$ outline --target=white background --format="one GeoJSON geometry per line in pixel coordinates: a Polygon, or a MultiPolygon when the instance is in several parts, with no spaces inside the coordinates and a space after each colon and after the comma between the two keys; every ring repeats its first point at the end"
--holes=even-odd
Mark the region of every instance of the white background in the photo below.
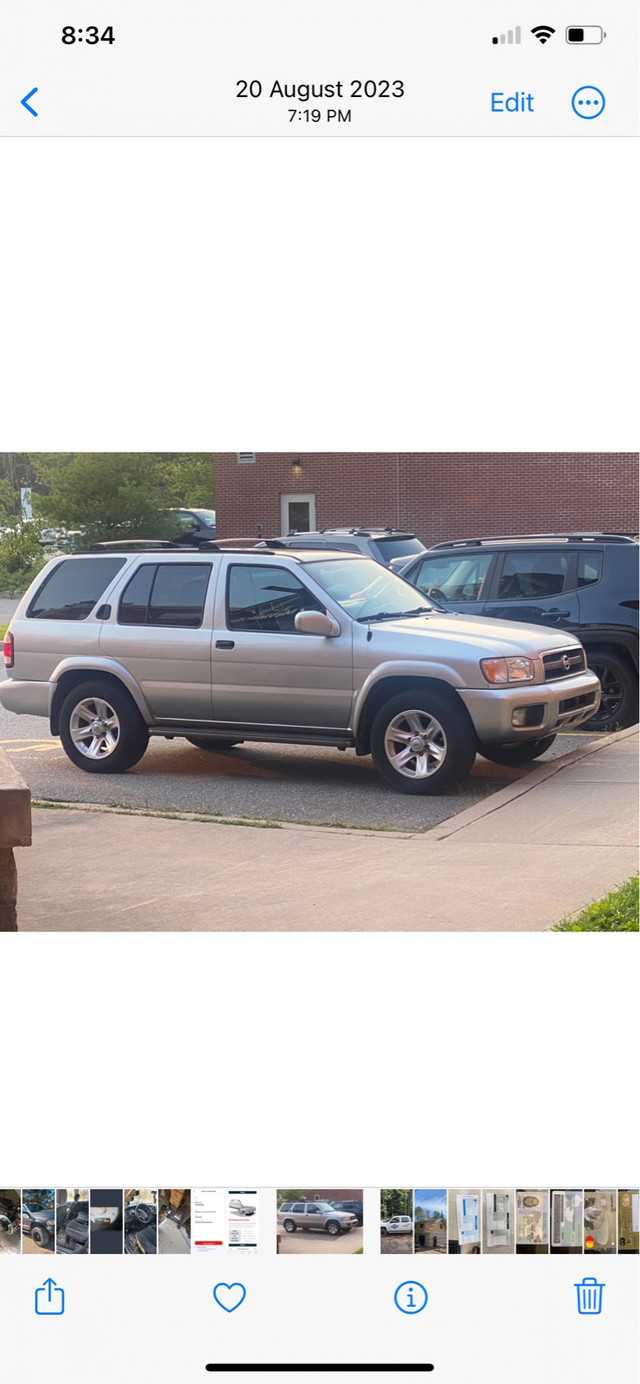
{"type": "Polygon", "coordinates": [[[4,140],[0,147],[4,207],[1,226],[4,272],[0,353],[3,446],[7,449],[411,450],[637,450],[637,365],[633,345],[637,306],[637,142],[632,140],[388,140],[359,141],[147,140],[4,140]]]}

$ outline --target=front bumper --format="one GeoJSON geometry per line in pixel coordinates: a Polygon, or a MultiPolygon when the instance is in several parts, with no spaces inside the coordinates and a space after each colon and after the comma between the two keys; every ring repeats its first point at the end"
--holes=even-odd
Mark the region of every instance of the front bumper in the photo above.
{"type": "Polygon", "coordinates": [[[515,743],[520,740],[538,738],[554,733],[559,730],[579,725],[596,713],[600,703],[600,684],[596,675],[588,669],[580,674],[543,684],[526,684],[478,689],[456,689],[471,717],[480,743],[515,743]],[[513,723],[514,714],[525,710],[528,722],[520,726],[513,723]]]}
{"type": "Polygon", "coordinates": [[[39,681],[20,681],[9,677],[4,681],[0,682],[0,705],[5,709],[20,714],[42,716],[48,718],[51,686],[49,682],[39,681]]]}

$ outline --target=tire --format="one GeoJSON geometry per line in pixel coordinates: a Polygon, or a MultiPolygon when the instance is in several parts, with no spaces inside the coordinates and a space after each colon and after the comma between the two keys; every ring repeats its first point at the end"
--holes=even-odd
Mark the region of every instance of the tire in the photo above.
{"type": "Polygon", "coordinates": [[[594,731],[610,731],[635,725],[638,719],[638,680],[626,662],[612,651],[606,650],[587,650],[587,660],[589,668],[598,675],[601,685],[601,702],[598,712],[585,723],[582,728],[588,728],[594,731]]]}
{"type": "Polygon", "coordinates": [[[549,749],[556,739],[556,734],[523,742],[510,746],[492,745],[486,746],[480,745],[479,752],[486,759],[499,765],[512,766],[526,765],[542,755],[549,749]]]}
{"type": "Polygon", "coordinates": [[[381,1237],[385,1237],[387,1236],[389,1232],[388,1231],[385,1227],[381,1227],[381,1237]]]}
{"type": "Polygon", "coordinates": [[[226,740],[213,738],[195,737],[185,737],[190,744],[199,749],[221,753],[234,746],[244,744],[244,740],[226,740]]]}
{"type": "Polygon", "coordinates": [[[334,1237],[340,1235],[341,1228],[338,1222],[334,1221],[328,1221],[325,1228],[328,1234],[334,1237]]]}
{"type": "Polygon", "coordinates": [[[76,767],[92,773],[121,773],[133,767],[144,755],[149,737],[148,729],[128,693],[122,687],[98,679],[79,684],[64,699],[60,712],[60,738],[67,756],[76,767]],[[97,727],[93,735],[91,728],[93,724],[97,727]]]}
{"type": "Polygon", "coordinates": [[[296,1229],[296,1225],[295,1221],[288,1219],[283,1222],[284,1229],[288,1233],[295,1233],[296,1229]]]}
{"type": "Polygon", "coordinates": [[[32,1229],[31,1236],[33,1242],[42,1248],[46,1248],[49,1242],[50,1237],[46,1229],[39,1225],[35,1225],[32,1229]]]}
{"type": "Polygon", "coordinates": [[[385,702],[374,718],[371,730],[371,752],[377,771],[395,790],[406,794],[421,795],[436,794],[452,784],[464,780],[472,768],[477,750],[475,734],[464,709],[436,691],[418,688],[410,688],[385,702]],[[393,753],[402,754],[403,743],[408,752],[406,770],[396,768],[392,761],[393,753]],[[427,752],[411,751],[408,742],[412,740],[416,744],[424,738],[428,741],[427,752]]]}

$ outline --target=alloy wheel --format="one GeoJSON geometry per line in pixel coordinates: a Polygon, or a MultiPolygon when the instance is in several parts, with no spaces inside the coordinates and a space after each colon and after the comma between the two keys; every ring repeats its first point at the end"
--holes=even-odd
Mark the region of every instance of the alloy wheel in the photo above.
{"type": "Polygon", "coordinates": [[[85,698],[75,706],[69,719],[69,732],[75,748],[88,759],[101,760],[111,755],[119,743],[121,729],[119,719],[113,707],[102,698],[85,698]]]}
{"type": "Polygon", "coordinates": [[[447,755],[447,740],[443,727],[437,719],[424,710],[415,709],[402,712],[391,720],[385,731],[384,746],[388,761],[397,772],[405,777],[416,780],[430,777],[440,769],[447,755]]]}

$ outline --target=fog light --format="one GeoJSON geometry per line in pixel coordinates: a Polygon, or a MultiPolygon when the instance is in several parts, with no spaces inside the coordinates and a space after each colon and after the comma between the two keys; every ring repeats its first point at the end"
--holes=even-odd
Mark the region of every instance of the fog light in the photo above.
{"type": "Polygon", "coordinates": [[[526,724],[527,712],[527,708],[523,707],[514,710],[512,714],[512,724],[515,726],[521,727],[526,724]]]}

